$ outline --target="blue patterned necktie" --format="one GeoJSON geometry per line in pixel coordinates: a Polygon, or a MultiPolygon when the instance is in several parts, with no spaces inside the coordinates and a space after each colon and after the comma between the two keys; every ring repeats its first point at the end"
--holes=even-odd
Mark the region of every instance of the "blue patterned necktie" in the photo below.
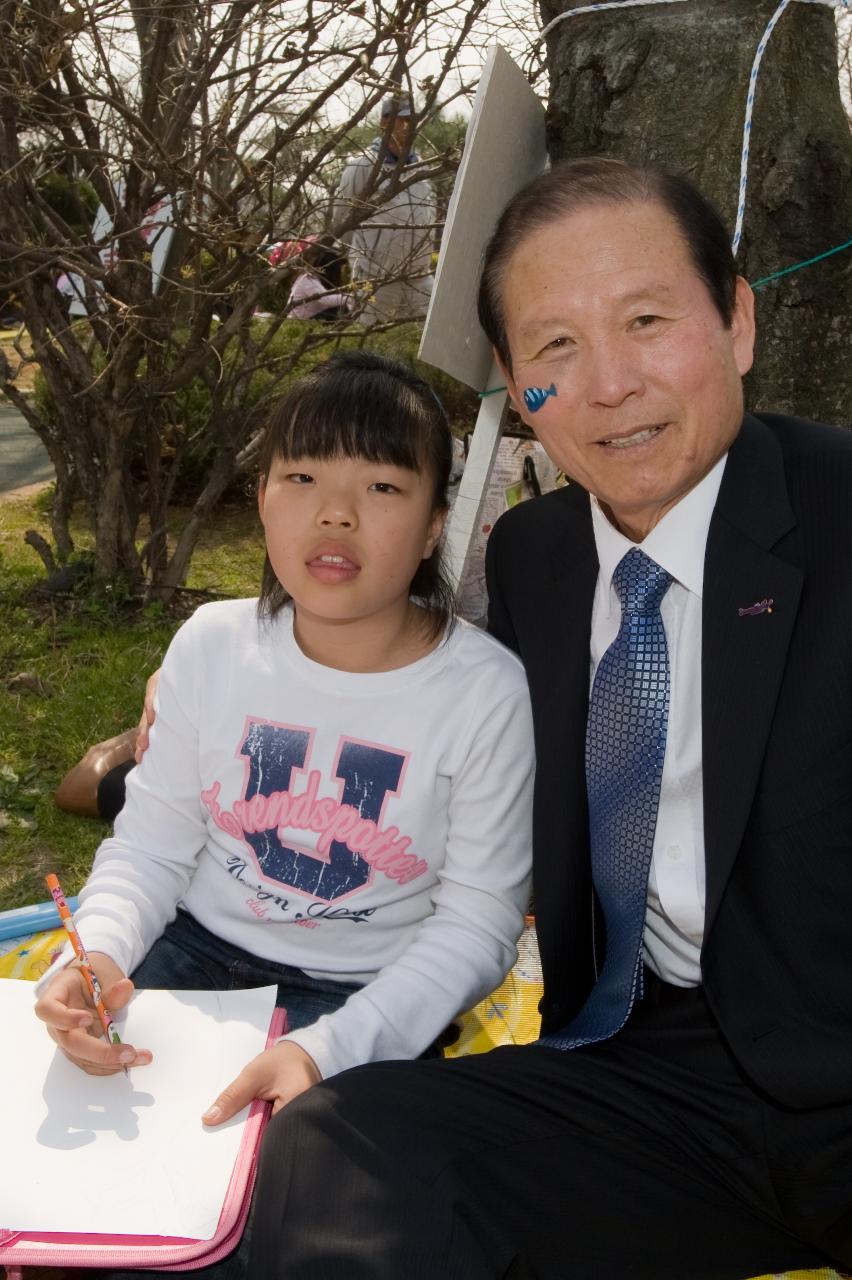
{"type": "Polygon", "coordinates": [[[565,1050],[606,1039],[623,1027],[636,998],[641,978],[641,947],[645,920],[647,885],[653,847],[665,749],[670,687],[668,650],[659,606],[673,578],[639,549],[632,548],[619,563],[611,579],[623,607],[619,632],[597,667],[590,699],[586,743],[586,768],[593,881],[606,924],[606,948],[603,968],[583,1008],[564,1030],[541,1038],[540,1043],[565,1050]]]}

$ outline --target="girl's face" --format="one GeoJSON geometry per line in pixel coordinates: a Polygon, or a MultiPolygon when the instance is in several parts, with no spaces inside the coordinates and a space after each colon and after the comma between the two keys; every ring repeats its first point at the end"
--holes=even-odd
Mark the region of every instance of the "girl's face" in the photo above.
{"type": "Polygon", "coordinates": [[[442,531],[445,512],[434,508],[432,476],[388,463],[371,462],[361,457],[311,458],[286,459],[277,457],[259,491],[259,507],[270,562],[279,581],[294,600],[301,626],[311,621],[335,624],[371,619],[376,623],[397,624],[407,613],[410,585],[421,560],[430,555],[442,531]]]}

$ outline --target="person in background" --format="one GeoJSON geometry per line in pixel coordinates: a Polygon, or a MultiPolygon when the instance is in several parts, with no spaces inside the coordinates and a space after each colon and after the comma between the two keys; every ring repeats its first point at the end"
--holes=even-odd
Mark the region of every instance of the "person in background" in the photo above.
{"type": "Polygon", "coordinates": [[[433,284],[432,258],[437,210],[432,184],[416,175],[421,158],[411,149],[414,133],[413,103],[408,96],[387,97],[381,105],[380,134],[363,153],[352,158],[343,169],[333,209],[333,222],[338,226],[358,210],[363,219],[355,228],[342,234],[349,246],[350,273],[353,284],[369,291],[360,319],[364,323],[423,318],[426,314],[433,284]]]}
{"type": "Polygon", "coordinates": [[[82,816],[113,821],[124,804],[126,776],[135,766],[135,755],[139,731],[138,727],[123,732],[88,749],[84,755],[64,776],[54,794],[54,804],[61,810],[82,816]]]}
{"type": "Polygon", "coordinates": [[[302,254],[303,266],[293,281],[288,300],[288,316],[299,320],[319,320],[330,322],[349,319],[352,308],[352,295],[343,291],[343,271],[345,264],[345,257],[331,236],[325,235],[320,237],[309,236],[305,242],[305,249],[302,254]]]}

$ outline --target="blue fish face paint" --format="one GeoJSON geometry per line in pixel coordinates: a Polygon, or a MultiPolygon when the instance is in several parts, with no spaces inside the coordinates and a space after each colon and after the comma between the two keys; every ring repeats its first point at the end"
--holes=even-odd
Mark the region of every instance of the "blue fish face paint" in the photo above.
{"type": "Polygon", "coordinates": [[[524,401],[528,410],[533,413],[541,409],[548,397],[557,395],[557,391],[554,383],[552,383],[549,388],[531,387],[524,390],[523,395],[524,401]]]}

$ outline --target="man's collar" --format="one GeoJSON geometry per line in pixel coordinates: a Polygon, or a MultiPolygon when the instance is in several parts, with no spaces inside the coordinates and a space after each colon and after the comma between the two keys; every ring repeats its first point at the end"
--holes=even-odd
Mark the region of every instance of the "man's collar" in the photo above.
{"type": "Polygon", "coordinates": [[[625,554],[637,544],[654,561],[669,572],[675,580],[701,599],[703,593],[704,563],[708,531],[724,473],[727,456],[727,452],[717,462],[707,475],[665,515],[640,544],[634,543],[611,524],[594,496],[590,495],[594,536],[598,555],[600,576],[608,600],[614,570],[625,554]]]}
{"type": "MultiPolygon", "coordinates": [[[[400,157],[388,146],[385,150],[383,163],[391,166],[396,164],[400,157]]],[[[410,149],[404,164],[419,163],[420,159],[419,155],[414,151],[410,149]]],[[[381,151],[383,139],[378,137],[372,141],[371,147],[377,154],[381,151]]]]}

